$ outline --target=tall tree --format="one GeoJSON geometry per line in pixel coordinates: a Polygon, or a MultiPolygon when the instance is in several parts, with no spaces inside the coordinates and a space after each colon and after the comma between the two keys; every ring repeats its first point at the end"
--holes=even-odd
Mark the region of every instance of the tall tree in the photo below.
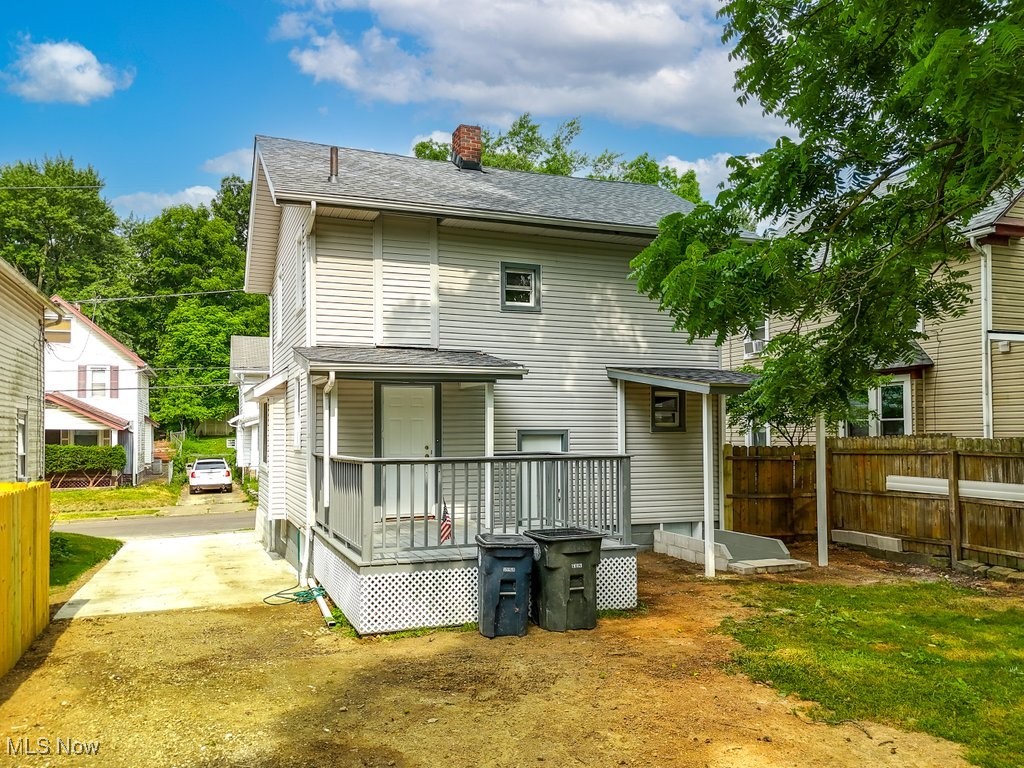
{"type": "Polygon", "coordinates": [[[122,269],[126,251],[116,231],[119,221],[109,203],[101,197],[103,181],[93,167],[77,168],[72,159],[59,156],[38,162],[22,162],[0,167],[0,256],[16,266],[44,292],[77,295],[106,280],[112,273],[122,269]]]}
{"type": "MultiPolygon", "coordinates": [[[[515,119],[507,131],[496,133],[486,129],[482,130],[482,164],[487,167],[569,176],[578,174],[589,169],[588,177],[602,179],[659,185],[686,199],[696,202],[700,199],[699,187],[693,170],[680,173],[668,166],[660,166],[647,152],[630,161],[623,161],[621,155],[606,150],[594,158],[573,146],[582,132],[582,122],[576,118],[560,123],[550,136],[545,136],[540,126],[528,112],[515,119]]],[[[448,160],[451,149],[447,143],[433,140],[426,140],[415,144],[414,154],[421,159],[448,160]]]]}
{"type": "Polygon", "coordinates": [[[800,393],[793,407],[807,413],[841,414],[853,395],[872,383],[877,364],[908,355],[920,317],[937,320],[962,313],[968,294],[962,265],[969,252],[960,231],[992,197],[1020,187],[1024,171],[1024,5],[984,0],[780,0],[729,0],[721,12],[726,19],[725,40],[735,45],[741,101],[758,100],[767,112],[788,121],[800,138],[783,138],[756,159],[736,157],[730,161],[732,188],[687,215],[667,216],[654,243],[633,262],[640,291],[659,301],[690,337],[724,338],[746,332],[766,316],[790,320],[787,329],[774,321],[762,375],[739,403],[753,422],[771,412],[780,417],[793,393],[800,393]],[[780,223],[780,231],[754,243],[740,242],[740,223],[747,215],[780,223]]]}

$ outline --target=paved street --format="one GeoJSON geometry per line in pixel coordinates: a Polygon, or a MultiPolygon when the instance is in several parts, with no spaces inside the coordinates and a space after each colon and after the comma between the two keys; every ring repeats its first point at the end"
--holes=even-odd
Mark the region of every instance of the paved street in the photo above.
{"type": "Polygon", "coordinates": [[[162,517],[142,516],[111,519],[69,521],[54,525],[54,530],[119,539],[132,539],[205,534],[254,529],[255,511],[248,511],[219,514],[180,515],[162,517]]]}

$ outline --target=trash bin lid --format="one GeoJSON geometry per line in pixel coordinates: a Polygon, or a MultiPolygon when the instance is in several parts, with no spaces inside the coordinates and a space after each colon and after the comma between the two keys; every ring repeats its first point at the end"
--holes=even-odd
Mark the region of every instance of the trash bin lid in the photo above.
{"type": "Polygon", "coordinates": [[[531,548],[534,546],[535,542],[531,539],[519,534],[508,534],[483,533],[475,535],[477,545],[486,548],[520,548],[524,547],[531,548]]]}
{"type": "Polygon", "coordinates": [[[563,528],[559,529],[544,529],[524,531],[525,535],[537,541],[546,543],[553,542],[571,540],[580,540],[603,539],[604,535],[598,532],[591,530],[579,528],[563,528]]]}

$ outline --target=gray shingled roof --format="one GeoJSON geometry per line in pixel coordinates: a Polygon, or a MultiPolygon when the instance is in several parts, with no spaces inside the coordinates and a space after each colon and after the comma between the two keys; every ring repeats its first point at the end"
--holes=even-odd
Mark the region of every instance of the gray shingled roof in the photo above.
{"type": "Polygon", "coordinates": [[[909,353],[894,361],[878,368],[878,373],[889,373],[918,368],[925,368],[934,366],[934,362],[930,357],[916,341],[912,341],[912,349],[909,353]]]}
{"type": "Polygon", "coordinates": [[[270,363],[269,342],[269,337],[232,336],[230,342],[230,366],[233,371],[251,371],[268,372],[270,363]]]}
{"type": "Polygon", "coordinates": [[[474,351],[467,351],[396,347],[333,347],[319,346],[294,348],[294,352],[314,364],[322,365],[329,368],[335,366],[354,371],[374,372],[383,369],[390,370],[407,368],[413,371],[427,369],[440,373],[447,371],[454,373],[468,370],[493,371],[493,375],[520,377],[527,371],[523,366],[515,362],[474,351]]]}
{"type": "Polygon", "coordinates": [[[329,145],[257,135],[256,146],[277,200],[337,199],[388,210],[398,205],[426,212],[483,216],[489,214],[638,228],[656,228],[659,220],[669,213],[690,211],[694,205],[657,186],[485,168],[481,171],[461,170],[452,163],[340,147],[338,181],[329,181],[329,145]]]}
{"type": "Polygon", "coordinates": [[[609,366],[607,371],[610,378],[666,386],[677,385],[677,388],[695,391],[706,391],[717,392],[725,389],[736,391],[746,389],[757,378],[755,374],[744,373],[736,371],[702,368],[690,368],[654,366],[609,366]]]}

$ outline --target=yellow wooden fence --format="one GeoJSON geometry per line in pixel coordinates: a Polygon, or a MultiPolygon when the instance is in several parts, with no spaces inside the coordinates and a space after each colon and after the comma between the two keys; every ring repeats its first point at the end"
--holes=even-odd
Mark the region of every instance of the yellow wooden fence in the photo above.
{"type": "Polygon", "coordinates": [[[49,533],[50,485],[45,482],[27,483],[0,483],[0,676],[7,673],[49,622],[49,533]]]}

